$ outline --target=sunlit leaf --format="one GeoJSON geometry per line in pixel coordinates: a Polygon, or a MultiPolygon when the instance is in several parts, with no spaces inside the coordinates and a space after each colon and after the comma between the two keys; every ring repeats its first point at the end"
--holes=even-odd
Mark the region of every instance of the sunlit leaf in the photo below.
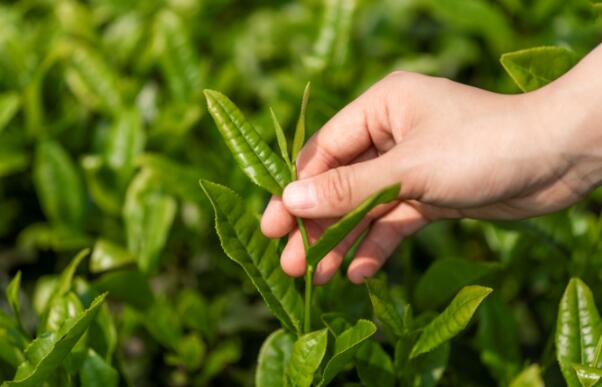
{"type": "Polygon", "coordinates": [[[328,337],[328,331],[325,329],[311,332],[299,337],[294,343],[290,359],[286,370],[286,374],[294,386],[303,387],[310,387],[314,379],[314,375],[321,363],[326,352],[328,337]]]}
{"type": "Polygon", "coordinates": [[[283,330],[277,330],[269,336],[264,342],[259,353],[257,369],[255,376],[255,385],[258,387],[265,387],[286,386],[286,379],[285,370],[290,358],[295,340],[294,336],[283,330]]]}

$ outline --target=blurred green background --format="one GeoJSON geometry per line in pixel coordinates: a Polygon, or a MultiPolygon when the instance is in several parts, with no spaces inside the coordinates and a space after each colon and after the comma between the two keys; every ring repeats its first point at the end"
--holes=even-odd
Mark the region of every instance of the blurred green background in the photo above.
{"type": "MultiPolygon", "coordinates": [[[[557,45],[571,48],[581,57],[599,43],[602,30],[586,0],[347,0],[265,1],[205,0],[35,0],[1,1],[0,6],[0,282],[3,288],[18,269],[23,273],[22,311],[26,329],[35,332],[49,285],[80,248],[94,247],[93,259],[79,271],[76,293],[84,300],[87,289],[110,290],[110,319],[117,332],[114,352],[105,348],[124,385],[141,386],[172,385],[252,385],[256,356],[262,340],[277,326],[243,272],[223,254],[213,230],[212,211],[197,183],[200,177],[229,185],[249,199],[248,205],[260,211],[268,198],[239,171],[208,115],[202,95],[203,88],[217,89],[230,97],[269,141],[274,141],[268,106],[273,108],[290,134],[305,82],[313,81],[307,126],[314,132],[332,115],[377,80],[397,68],[445,77],[505,94],[519,92],[498,62],[502,53],[539,45],[557,45]]],[[[554,358],[552,337],[559,298],[570,275],[581,275],[595,291],[602,290],[598,215],[602,196],[596,195],[570,210],[533,221],[497,224],[468,221],[434,224],[406,242],[385,269],[390,281],[404,298],[417,303],[418,309],[440,306],[446,295],[430,295],[423,273],[435,259],[461,258],[470,262],[497,262],[500,266],[491,280],[513,321],[500,339],[518,364],[540,361],[549,386],[563,385],[554,358]]],[[[494,360],[487,362],[487,340],[479,330],[455,345],[442,385],[488,386],[497,384],[494,360]]],[[[317,294],[324,309],[364,312],[369,309],[364,290],[337,278],[317,294]]],[[[12,378],[15,367],[0,358],[0,380],[12,378]]]]}

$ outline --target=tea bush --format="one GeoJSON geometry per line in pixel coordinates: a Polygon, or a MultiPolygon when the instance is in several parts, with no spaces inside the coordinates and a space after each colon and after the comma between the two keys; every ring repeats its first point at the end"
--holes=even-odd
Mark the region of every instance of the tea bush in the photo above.
{"type": "MultiPolygon", "coordinates": [[[[338,274],[327,286],[311,286],[311,268],[304,280],[288,278],[277,262],[283,241],[268,240],[259,232],[257,215],[270,193],[278,194],[295,176],[294,160],[305,139],[362,90],[396,68],[437,75],[496,91],[511,93],[534,90],[565,72],[598,43],[602,28],[595,18],[600,2],[548,0],[382,0],[237,1],[233,0],[19,0],[0,3],[0,281],[7,292],[0,305],[0,378],[5,386],[247,386],[323,385],[410,386],[596,386],[602,377],[602,323],[595,303],[602,288],[600,193],[563,212],[520,222],[437,222],[403,243],[377,278],[357,287],[338,274]]],[[[310,264],[316,264],[374,205],[392,200],[400,188],[392,186],[368,199],[306,248],[310,264]]]]}

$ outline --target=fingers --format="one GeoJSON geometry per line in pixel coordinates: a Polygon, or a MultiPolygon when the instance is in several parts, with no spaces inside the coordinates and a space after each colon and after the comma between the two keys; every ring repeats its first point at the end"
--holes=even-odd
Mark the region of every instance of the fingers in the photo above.
{"type": "MultiPolygon", "coordinates": [[[[389,89],[386,82],[382,81],[374,85],[363,94],[340,111],[332,118],[313,136],[309,140],[300,153],[297,163],[299,178],[306,178],[326,171],[332,168],[347,164],[373,146],[376,138],[379,145],[385,148],[392,147],[395,143],[388,127],[388,120],[385,100],[389,89]]],[[[383,152],[387,149],[377,149],[383,152]]]]}
{"type": "Polygon", "coordinates": [[[420,211],[420,207],[415,206],[409,202],[403,202],[393,209],[388,213],[374,222],[366,237],[362,242],[356,253],[355,257],[348,268],[347,275],[351,282],[358,284],[363,283],[364,278],[373,276],[382,266],[390,255],[404,238],[414,233],[429,223],[429,219],[420,211]]]}
{"type": "Polygon", "coordinates": [[[407,185],[399,176],[399,160],[394,152],[390,152],[374,159],[350,165],[335,168],[316,176],[291,183],[285,189],[283,193],[283,202],[289,212],[296,216],[306,218],[320,218],[341,216],[352,210],[370,195],[389,185],[402,182],[402,198],[409,199],[416,194],[407,188],[415,185],[407,185]]]}
{"type": "Polygon", "coordinates": [[[261,219],[261,230],[263,234],[269,238],[279,238],[283,237],[293,229],[295,225],[295,219],[288,211],[284,205],[280,197],[273,196],[267,206],[261,219]]]}

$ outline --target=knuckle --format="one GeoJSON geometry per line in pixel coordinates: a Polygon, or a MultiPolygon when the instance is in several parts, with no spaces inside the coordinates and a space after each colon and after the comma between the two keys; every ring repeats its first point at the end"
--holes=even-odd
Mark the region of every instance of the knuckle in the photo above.
{"type": "Polygon", "coordinates": [[[323,185],[322,197],[326,200],[327,204],[334,208],[346,208],[351,202],[351,173],[345,168],[337,168],[329,171],[326,176],[326,184],[323,185]]]}

